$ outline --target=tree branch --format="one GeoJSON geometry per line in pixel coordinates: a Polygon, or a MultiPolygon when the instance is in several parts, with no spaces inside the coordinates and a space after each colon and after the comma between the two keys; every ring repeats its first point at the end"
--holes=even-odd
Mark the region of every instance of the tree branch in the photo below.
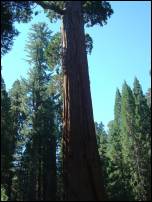
{"type": "Polygon", "coordinates": [[[64,15],[65,11],[61,9],[57,6],[54,4],[50,4],[46,2],[42,1],[34,1],[35,3],[39,5],[44,9],[48,9],[52,10],[57,13],[61,15],[64,15]]]}

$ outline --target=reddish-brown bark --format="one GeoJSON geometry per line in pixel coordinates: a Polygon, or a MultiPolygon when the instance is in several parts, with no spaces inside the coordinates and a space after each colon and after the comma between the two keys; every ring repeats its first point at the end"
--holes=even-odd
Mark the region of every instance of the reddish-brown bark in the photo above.
{"type": "Polygon", "coordinates": [[[70,201],[88,201],[95,200],[100,201],[104,200],[104,193],[103,182],[97,147],[92,107],[89,78],[88,69],[87,57],[85,47],[85,40],[83,18],[81,10],[81,1],[70,1],[66,3],[65,15],[63,17],[62,42],[63,44],[63,57],[62,64],[64,76],[64,93],[63,136],[63,167],[65,191],[65,200],[70,201]]]}

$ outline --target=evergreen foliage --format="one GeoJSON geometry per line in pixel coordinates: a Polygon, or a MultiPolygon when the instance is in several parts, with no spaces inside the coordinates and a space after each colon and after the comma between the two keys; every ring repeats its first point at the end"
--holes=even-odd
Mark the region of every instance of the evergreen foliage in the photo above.
{"type": "Polygon", "coordinates": [[[150,190],[150,180],[149,182],[150,176],[150,135],[151,131],[150,120],[150,112],[149,108],[147,104],[146,98],[143,94],[140,83],[139,82],[137,78],[135,78],[134,82],[134,86],[133,90],[135,102],[135,132],[134,143],[135,147],[134,154],[134,164],[136,172],[136,177],[134,174],[134,180],[136,185],[134,189],[136,200],[149,200],[150,190]]]}
{"type": "MultiPolygon", "coordinates": [[[[82,5],[84,24],[85,22],[86,26],[90,27],[95,25],[98,24],[101,26],[102,26],[107,23],[108,18],[113,14],[113,11],[109,2],[105,1],[82,1],[82,5]]],[[[40,5],[45,9],[46,9],[47,14],[51,21],[54,22],[59,19],[61,19],[61,18],[65,11],[66,4],[68,4],[68,2],[64,1],[49,1],[41,2],[35,1],[36,3],[40,5]]]]}
{"type": "Polygon", "coordinates": [[[33,4],[33,2],[31,1],[1,1],[1,51],[2,55],[6,54],[11,48],[13,44],[13,38],[19,34],[19,31],[15,28],[14,23],[17,22],[19,23],[22,22],[24,23],[29,21],[31,19],[32,11],[31,7],[33,4]]]}
{"type": "Polygon", "coordinates": [[[7,92],[6,91],[5,84],[3,78],[1,80],[1,143],[2,141],[1,148],[1,183],[6,191],[6,195],[8,196],[8,200],[12,199],[11,198],[11,188],[13,172],[12,170],[13,166],[13,156],[15,149],[16,140],[15,136],[13,132],[12,114],[11,111],[11,102],[7,92]]]}
{"type": "Polygon", "coordinates": [[[107,143],[106,157],[104,160],[104,168],[106,171],[105,177],[106,185],[107,198],[112,201],[130,201],[134,200],[139,201],[146,201],[151,199],[151,150],[150,146],[151,140],[150,109],[147,104],[145,95],[143,94],[141,86],[137,78],[135,78],[133,90],[132,91],[125,81],[122,87],[122,93],[117,89],[116,93],[114,111],[114,120],[109,123],[109,127],[107,143]]]}
{"type": "Polygon", "coordinates": [[[8,199],[8,197],[7,197],[5,189],[2,187],[2,184],[1,187],[1,201],[7,201],[8,199]]]}

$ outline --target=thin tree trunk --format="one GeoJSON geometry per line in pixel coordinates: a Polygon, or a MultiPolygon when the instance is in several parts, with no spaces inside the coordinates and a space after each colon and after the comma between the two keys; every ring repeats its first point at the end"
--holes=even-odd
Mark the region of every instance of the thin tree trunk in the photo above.
{"type": "Polygon", "coordinates": [[[7,185],[7,191],[8,201],[11,201],[12,199],[12,177],[13,177],[11,173],[11,171],[9,171],[7,185]]]}
{"type": "Polygon", "coordinates": [[[47,150],[46,148],[47,155],[46,162],[46,171],[45,176],[46,174],[45,181],[46,187],[44,187],[45,191],[45,200],[50,201],[56,201],[57,185],[57,181],[56,164],[56,139],[54,134],[53,136],[52,134],[51,139],[46,146],[47,150]]]}
{"type": "Polygon", "coordinates": [[[64,76],[64,101],[63,144],[63,170],[64,174],[65,196],[65,200],[70,201],[82,201],[95,200],[99,201],[104,200],[104,192],[102,174],[99,161],[99,154],[98,154],[93,115],[90,88],[88,69],[87,57],[85,47],[85,41],[83,19],[81,11],[81,1],[68,1],[66,4],[66,13],[63,17],[62,44],[63,42],[63,59],[62,64],[64,76]]]}
{"type": "Polygon", "coordinates": [[[38,167],[39,165],[38,172],[38,191],[37,196],[38,194],[38,200],[41,200],[42,198],[42,168],[41,153],[41,143],[39,138],[39,152],[38,156],[39,154],[38,161],[38,167]]]}

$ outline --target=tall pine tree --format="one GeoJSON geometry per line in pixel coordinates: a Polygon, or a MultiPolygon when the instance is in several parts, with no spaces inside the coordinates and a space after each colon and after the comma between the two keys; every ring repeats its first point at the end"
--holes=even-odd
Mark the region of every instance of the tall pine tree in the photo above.
{"type": "Polygon", "coordinates": [[[51,32],[48,29],[46,24],[41,23],[33,25],[33,26],[29,41],[27,45],[28,50],[29,54],[29,63],[31,63],[33,68],[29,71],[29,79],[27,82],[27,95],[29,95],[29,102],[31,105],[31,126],[32,124],[31,133],[31,151],[32,161],[34,160],[36,164],[31,164],[32,167],[30,177],[33,178],[31,193],[30,195],[32,196],[31,200],[55,200],[56,196],[56,137],[54,133],[54,124],[53,101],[51,95],[48,94],[48,84],[50,81],[50,74],[47,73],[48,69],[48,65],[46,61],[45,52],[49,42],[51,32]]]}
{"type": "Polygon", "coordinates": [[[134,164],[136,171],[136,173],[134,173],[134,187],[133,187],[136,201],[137,200],[150,200],[151,191],[150,186],[151,183],[150,178],[150,149],[150,135],[151,131],[150,122],[150,112],[149,107],[148,107],[146,98],[143,94],[141,86],[137,78],[135,78],[134,82],[134,86],[133,90],[135,102],[135,125],[134,146],[134,164]]]}
{"type": "Polygon", "coordinates": [[[108,179],[107,192],[109,196],[108,196],[110,200],[114,200],[119,201],[123,200],[126,196],[125,194],[124,183],[125,179],[123,178],[125,177],[124,174],[123,161],[122,154],[121,135],[121,124],[122,120],[121,111],[121,95],[119,89],[117,89],[115,98],[114,115],[114,120],[109,126],[109,131],[108,146],[107,155],[109,159],[109,165],[107,169],[108,171],[108,179]]]}
{"type": "Polygon", "coordinates": [[[135,171],[133,166],[134,146],[135,125],[135,104],[133,94],[131,89],[127,84],[125,81],[122,87],[122,93],[121,110],[122,122],[121,127],[122,133],[121,131],[121,135],[122,155],[123,163],[124,177],[125,179],[124,184],[125,198],[129,200],[131,200],[133,199],[132,190],[132,185],[131,178],[135,171]]]}

